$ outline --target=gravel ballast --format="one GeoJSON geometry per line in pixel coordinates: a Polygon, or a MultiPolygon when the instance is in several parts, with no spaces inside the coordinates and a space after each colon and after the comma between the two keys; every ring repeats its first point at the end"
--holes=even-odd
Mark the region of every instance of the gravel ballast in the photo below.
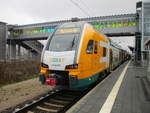
{"type": "Polygon", "coordinates": [[[32,79],[17,83],[1,87],[0,90],[0,111],[10,107],[14,106],[23,102],[31,99],[35,97],[45,93],[53,89],[50,86],[46,85],[41,85],[38,79],[39,78],[34,78],[36,79],[32,79]]]}

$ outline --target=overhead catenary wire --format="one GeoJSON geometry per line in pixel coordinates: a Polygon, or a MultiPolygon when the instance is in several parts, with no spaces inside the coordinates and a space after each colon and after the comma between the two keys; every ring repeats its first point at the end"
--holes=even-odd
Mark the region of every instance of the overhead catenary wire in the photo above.
{"type": "Polygon", "coordinates": [[[81,8],[79,4],[72,0],[69,0],[77,7],[86,15],[90,17],[90,16],[82,7],[81,8]]]}
{"type": "Polygon", "coordinates": [[[91,9],[86,5],[88,4],[84,4],[86,3],[82,0],[80,0],[84,6],[85,6],[89,13],[90,12],[92,15],[91,9]]]}

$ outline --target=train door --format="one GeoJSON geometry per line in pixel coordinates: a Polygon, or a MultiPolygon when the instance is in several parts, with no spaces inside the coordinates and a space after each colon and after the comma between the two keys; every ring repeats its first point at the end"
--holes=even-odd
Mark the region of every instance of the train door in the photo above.
{"type": "Polygon", "coordinates": [[[109,62],[109,68],[111,72],[113,69],[113,54],[112,49],[110,49],[110,53],[109,62]]]}
{"type": "Polygon", "coordinates": [[[94,44],[94,40],[89,40],[86,50],[86,53],[88,57],[88,62],[87,60],[88,66],[87,68],[89,69],[89,71],[93,69],[93,50],[94,44]]]}
{"type": "Polygon", "coordinates": [[[93,61],[93,70],[94,72],[97,71],[98,66],[99,62],[97,61],[99,61],[98,50],[98,41],[94,41],[94,46],[93,59],[92,57],[93,61]]]}

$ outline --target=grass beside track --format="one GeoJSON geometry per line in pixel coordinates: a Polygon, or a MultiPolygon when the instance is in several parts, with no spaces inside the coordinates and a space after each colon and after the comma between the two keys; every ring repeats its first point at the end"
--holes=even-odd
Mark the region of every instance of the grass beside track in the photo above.
{"type": "Polygon", "coordinates": [[[37,78],[37,75],[29,75],[29,77],[25,79],[12,82],[0,83],[0,88],[4,86],[13,84],[21,82],[27,80],[37,78]]]}
{"type": "Polygon", "coordinates": [[[40,64],[39,62],[31,61],[22,61],[20,62],[0,62],[0,87],[4,86],[5,85],[12,84],[22,81],[38,77],[36,76],[39,72],[39,68],[40,64]]]}

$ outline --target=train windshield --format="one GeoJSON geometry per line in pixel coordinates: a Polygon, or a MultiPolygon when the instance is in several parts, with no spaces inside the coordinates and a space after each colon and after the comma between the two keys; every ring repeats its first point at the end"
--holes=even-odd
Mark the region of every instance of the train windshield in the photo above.
{"type": "Polygon", "coordinates": [[[77,34],[68,34],[66,35],[54,35],[51,40],[49,44],[48,50],[50,51],[54,51],[58,52],[63,51],[71,51],[76,49],[77,47],[78,39],[79,35],[77,34]]]}

